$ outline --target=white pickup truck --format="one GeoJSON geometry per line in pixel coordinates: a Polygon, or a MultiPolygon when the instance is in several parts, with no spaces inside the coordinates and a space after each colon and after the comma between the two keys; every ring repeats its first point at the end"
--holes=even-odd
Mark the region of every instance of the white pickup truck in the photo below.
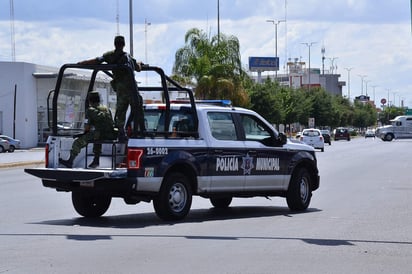
{"type": "Polygon", "coordinates": [[[398,116],[392,120],[389,121],[391,121],[391,125],[387,125],[376,129],[375,136],[376,136],[380,138],[384,141],[391,141],[394,139],[401,139],[412,138],[412,116],[398,116]]]}

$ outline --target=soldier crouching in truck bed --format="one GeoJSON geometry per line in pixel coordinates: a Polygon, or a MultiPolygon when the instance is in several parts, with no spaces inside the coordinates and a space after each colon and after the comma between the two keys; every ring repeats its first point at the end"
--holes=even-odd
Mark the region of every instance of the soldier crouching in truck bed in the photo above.
{"type": "MultiPolygon", "coordinates": [[[[100,97],[98,92],[93,91],[88,94],[89,108],[87,109],[86,116],[85,131],[74,142],[70,154],[70,158],[67,160],[59,159],[60,164],[72,169],[74,158],[79,154],[81,149],[86,146],[90,142],[101,140],[112,140],[117,138],[117,131],[114,127],[113,122],[112,115],[109,109],[105,106],[100,104],[100,97]]],[[[94,158],[92,162],[89,166],[91,168],[95,168],[99,166],[99,159],[102,148],[102,144],[94,143],[93,148],[94,158]]]]}

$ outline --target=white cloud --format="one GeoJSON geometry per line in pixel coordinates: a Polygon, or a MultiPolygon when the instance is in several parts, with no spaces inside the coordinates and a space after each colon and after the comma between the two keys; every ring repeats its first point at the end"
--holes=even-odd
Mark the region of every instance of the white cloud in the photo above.
{"type": "MultiPolygon", "coordinates": [[[[239,0],[235,1],[221,1],[221,22],[220,29],[222,33],[237,36],[240,42],[243,65],[247,66],[248,56],[274,56],[274,25],[265,21],[269,19],[283,19],[285,15],[285,3],[287,3],[287,24],[282,22],[278,26],[278,54],[283,64],[287,58],[300,58],[307,63],[308,55],[308,48],[300,43],[307,42],[317,42],[311,49],[311,67],[321,67],[321,47],[325,46],[327,57],[337,57],[336,62],[342,81],[347,81],[347,72],[344,67],[353,67],[351,74],[351,95],[360,94],[361,80],[357,75],[367,75],[368,86],[376,85],[376,97],[387,97],[387,90],[390,89],[390,94],[396,92],[396,99],[405,98],[408,105],[412,107],[412,85],[409,80],[412,68],[410,11],[409,3],[399,0],[389,2],[360,0],[356,1],[350,0],[331,1],[309,0],[305,1],[291,0],[258,1],[254,0],[239,0]]],[[[48,14],[36,14],[44,11],[34,10],[35,19],[21,21],[21,11],[16,11],[15,31],[17,60],[45,65],[56,66],[98,56],[113,48],[113,39],[117,29],[114,17],[107,21],[108,9],[103,10],[106,18],[86,18],[83,12],[72,18],[73,11],[56,11],[55,19],[49,19],[48,14]]],[[[169,1],[163,0],[147,2],[137,1],[135,5],[136,15],[134,22],[134,54],[137,59],[145,61],[145,47],[144,18],[148,18],[151,23],[147,32],[147,56],[150,64],[163,67],[167,74],[171,72],[176,50],[184,44],[184,35],[188,29],[195,27],[216,35],[216,1],[204,0],[190,2],[186,1],[169,1]]],[[[2,3],[0,9],[0,36],[0,60],[11,61],[10,36],[10,25],[2,3]]],[[[129,26],[125,21],[128,15],[122,6],[121,13],[123,22],[120,26],[120,31],[128,40],[129,26]]],[[[101,3],[92,1],[87,9],[94,11],[93,16],[100,12],[93,7],[101,3]]],[[[80,2],[72,1],[72,9],[77,9],[80,2]]],[[[327,59],[324,67],[329,68],[331,62],[327,59]]],[[[62,5],[68,9],[70,5],[62,5]]]]}

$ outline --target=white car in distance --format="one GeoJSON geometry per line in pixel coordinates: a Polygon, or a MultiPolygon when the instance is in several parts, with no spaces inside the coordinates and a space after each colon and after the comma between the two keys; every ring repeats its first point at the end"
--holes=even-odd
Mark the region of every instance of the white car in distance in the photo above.
{"type": "Polygon", "coordinates": [[[315,148],[316,149],[320,149],[323,153],[324,149],[324,139],[320,130],[318,129],[310,128],[308,129],[304,129],[302,132],[300,139],[300,141],[315,148]]]}

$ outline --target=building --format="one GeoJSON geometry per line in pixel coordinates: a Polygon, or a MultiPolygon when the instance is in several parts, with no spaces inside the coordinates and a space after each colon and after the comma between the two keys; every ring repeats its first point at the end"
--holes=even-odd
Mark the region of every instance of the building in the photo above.
{"type": "Polygon", "coordinates": [[[334,95],[338,95],[342,96],[342,90],[346,83],[343,81],[339,81],[341,74],[328,73],[328,71],[322,74],[320,68],[306,68],[305,62],[298,61],[297,57],[293,62],[287,62],[288,74],[282,74],[268,75],[266,78],[264,77],[251,76],[254,81],[257,82],[259,78],[262,81],[268,77],[273,80],[277,80],[281,85],[283,85],[295,88],[306,88],[310,85],[312,87],[321,87],[330,93],[334,95]]]}
{"type": "MultiPolygon", "coordinates": [[[[59,69],[23,62],[0,62],[0,133],[22,140],[22,148],[36,147],[46,142],[49,131],[49,120],[47,108],[49,94],[55,87],[59,69]]],[[[109,79],[99,78],[97,87],[94,88],[100,92],[103,102],[113,110],[116,102],[116,96],[110,86],[109,79]]],[[[88,86],[84,80],[84,76],[73,70],[65,78],[69,79],[73,85],[78,85],[87,90],[88,86]]],[[[82,102],[74,102],[74,106],[82,102]]]]}

